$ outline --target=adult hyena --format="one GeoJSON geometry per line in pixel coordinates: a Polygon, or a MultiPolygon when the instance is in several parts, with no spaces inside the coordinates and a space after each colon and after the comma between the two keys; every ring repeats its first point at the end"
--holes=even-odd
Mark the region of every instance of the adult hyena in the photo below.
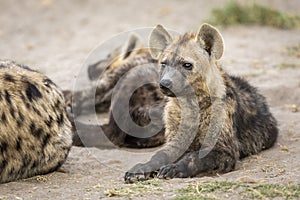
{"type": "MultiPolygon", "coordinates": [[[[79,136],[76,134],[74,141],[74,145],[97,146],[102,146],[94,139],[99,137],[99,130],[101,128],[112,143],[118,146],[135,148],[152,147],[160,145],[164,142],[164,127],[152,136],[146,136],[142,131],[136,135],[130,135],[130,125],[124,125],[127,132],[120,128],[120,122],[127,122],[128,118],[132,118],[133,122],[138,126],[145,127],[151,123],[150,113],[153,105],[165,106],[165,98],[159,89],[158,83],[158,71],[157,60],[152,58],[148,49],[144,48],[138,36],[132,34],[124,45],[116,49],[108,55],[106,59],[100,61],[88,67],[88,71],[89,79],[95,83],[95,89],[91,88],[87,90],[79,91],[74,91],[73,98],[71,102],[71,91],[65,92],[68,105],[72,103],[75,108],[73,110],[75,115],[83,113],[87,110],[91,98],[95,98],[95,109],[97,114],[110,109],[110,115],[108,124],[103,125],[99,128],[98,126],[89,124],[89,125],[77,122],[77,126],[86,131],[79,136]],[[131,98],[124,103],[129,103],[129,109],[114,116],[112,114],[111,110],[119,110],[118,106],[124,107],[125,105],[111,99],[113,91],[120,99],[128,93],[132,94],[131,98]],[[118,87],[117,84],[121,79],[131,80],[118,87]],[[148,84],[142,85],[135,90],[131,91],[138,83],[143,81],[148,84]],[[142,67],[146,65],[151,65],[147,68],[142,67]],[[81,140],[84,140],[83,145],[81,140]]],[[[155,113],[160,122],[162,121],[162,110],[156,110],[155,113]]]]}
{"type": "Polygon", "coordinates": [[[173,39],[167,31],[159,24],[151,34],[149,42],[152,56],[157,59],[161,66],[160,79],[160,89],[170,99],[165,107],[164,112],[166,143],[147,163],[136,165],[125,174],[125,182],[131,182],[137,180],[144,180],[154,176],[158,170],[157,178],[191,177],[204,172],[212,172],[225,173],[233,170],[238,159],[259,152],[272,146],[276,140],[278,133],[276,121],[269,111],[264,97],[258,93],[256,89],[240,78],[228,75],[217,62],[223,54],[223,40],[219,32],[213,27],[204,23],[197,34],[187,33],[177,38],[173,39]]]}
{"type": "Polygon", "coordinates": [[[36,175],[49,173],[59,168],[65,161],[72,144],[72,138],[71,125],[67,118],[64,100],[62,94],[56,85],[47,77],[22,65],[16,64],[15,62],[6,60],[0,60],[0,183],[12,181],[23,178],[31,177],[36,175]]]}

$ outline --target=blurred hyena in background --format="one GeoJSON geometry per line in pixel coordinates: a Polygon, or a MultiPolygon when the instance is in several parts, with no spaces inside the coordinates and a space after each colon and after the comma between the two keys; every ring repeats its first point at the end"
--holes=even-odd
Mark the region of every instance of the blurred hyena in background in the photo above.
{"type": "Polygon", "coordinates": [[[36,175],[45,174],[56,170],[64,163],[72,145],[72,136],[71,125],[67,117],[66,109],[64,99],[62,94],[58,87],[47,77],[23,65],[16,64],[15,62],[6,60],[0,60],[0,183],[12,181],[19,179],[31,177],[36,175]]]}
{"type": "MultiPolygon", "coordinates": [[[[151,109],[153,105],[159,105],[162,107],[166,104],[166,99],[159,89],[158,82],[158,70],[157,61],[151,57],[149,50],[144,48],[138,36],[132,34],[126,43],[109,54],[106,59],[100,61],[88,67],[88,75],[90,80],[95,82],[96,86],[96,90],[89,90],[75,91],[73,94],[69,91],[65,91],[66,100],[68,105],[77,107],[78,112],[85,112],[89,98],[95,98],[95,106],[96,113],[101,113],[110,110],[109,124],[105,124],[100,127],[113,144],[122,147],[140,148],[147,147],[154,147],[163,144],[164,140],[164,127],[153,136],[144,136],[144,132],[134,136],[129,134],[120,128],[117,122],[123,121],[127,121],[128,115],[124,112],[129,112],[129,116],[132,118],[133,122],[139,126],[144,127],[150,124],[151,120],[150,114],[157,118],[162,122],[162,113],[163,109],[151,109]],[[132,90],[141,81],[148,83],[134,90],[129,101],[129,110],[118,113],[117,120],[112,114],[111,110],[118,110],[119,102],[112,103],[112,94],[114,90],[117,95],[120,98],[132,90]],[[135,81],[129,81],[117,88],[116,87],[119,80],[125,77],[128,79],[132,78],[135,81]],[[149,67],[139,70],[142,66],[151,64],[149,67]]],[[[82,134],[85,138],[87,144],[82,144],[80,137],[76,134],[74,141],[74,145],[84,146],[90,146],[89,143],[93,143],[91,146],[99,146],[92,141],[98,136],[99,127],[95,125],[89,125],[78,122],[82,129],[87,128],[87,132],[82,134]]],[[[73,124],[75,131],[75,122],[73,124]]]]}

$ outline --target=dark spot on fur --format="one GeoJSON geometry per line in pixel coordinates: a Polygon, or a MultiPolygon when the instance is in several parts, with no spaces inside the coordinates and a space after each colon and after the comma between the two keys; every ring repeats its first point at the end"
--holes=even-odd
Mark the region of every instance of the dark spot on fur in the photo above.
{"type": "Polygon", "coordinates": [[[151,84],[147,84],[146,86],[147,90],[152,91],[156,90],[156,87],[151,84]]]}
{"type": "Polygon", "coordinates": [[[31,107],[31,105],[27,102],[26,101],[25,105],[27,109],[30,109],[31,107]]]}
{"type": "Polygon", "coordinates": [[[24,122],[24,116],[20,111],[18,112],[19,118],[22,122],[23,120],[24,122]]]}
{"type": "Polygon", "coordinates": [[[23,123],[21,120],[18,120],[16,121],[17,125],[18,128],[22,127],[23,123]]]}
{"type": "Polygon", "coordinates": [[[33,132],[35,132],[33,131],[37,128],[36,127],[34,123],[31,123],[30,127],[30,131],[33,132]]]}
{"type": "Polygon", "coordinates": [[[13,107],[10,107],[10,113],[13,119],[14,117],[15,119],[15,111],[13,107]]]}
{"type": "Polygon", "coordinates": [[[32,106],[33,110],[37,115],[41,116],[41,112],[34,106],[32,106]]]}
{"type": "Polygon", "coordinates": [[[29,101],[36,100],[43,97],[42,96],[42,95],[37,87],[29,82],[28,83],[26,91],[26,95],[29,101]]]}
{"type": "Polygon", "coordinates": [[[155,102],[163,100],[162,99],[155,91],[153,94],[153,98],[155,102]]]}
{"type": "Polygon", "coordinates": [[[0,152],[2,153],[6,151],[7,151],[8,147],[8,143],[4,141],[4,143],[3,141],[0,145],[0,152]]]}
{"type": "Polygon", "coordinates": [[[45,147],[48,143],[50,139],[50,135],[48,132],[44,137],[42,143],[42,147],[45,147]]]}
{"type": "Polygon", "coordinates": [[[7,121],[6,115],[3,111],[1,118],[1,121],[4,123],[8,122],[7,121]]]}
{"type": "Polygon", "coordinates": [[[57,122],[60,127],[64,122],[64,116],[62,112],[57,118],[57,122]]]}
{"type": "Polygon", "coordinates": [[[0,90],[0,101],[4,100],[3,99],[2,96],[2,92],[0,90]]]}
{"type": "Polygon", "coordinates": [[[41,128],[36,129],[33,133],[32,133],[35,137],[40,138],[43,132],[43,129],[41,128]]]}
{"type": "Polygon", "coordinates": [[[59,108],[61,104],[61,101],[59,100],[57,100],[56,104],[55,102],[54,110],[56,110],[56,108],[59,108]]]}
{"type": "MultiPolygon", "coordinates": [[[[233,93],[234,92],[228,91],[227,90],[226,95],[227,98],[232,99],[233,99],[234,96],[233,93]]],[[[226,99],[225,97],[225,102],[226,100],[226,99]]],[[[223,100],[223,99],[222,98],[222,100],[223,100]]]]}
{"type": "Polygon", "coordinates": [[[21,150],[21,146],[22,140],[19,136],[16,142],[16,150],[19,151],[21,150]]]}
{"type": "Polygon", "coordinates": [[[59,97],[62,99],[64,99],[64,97],[62,93],[58,93],[59,97]]]}
{"type": "Polygon", "coordinates": [[[6,89],[5,92],[5,98],[8,104],[11,104],[11,97],[8,91],[6,89]]]}
{"type": "Polygon", "coordinates": [[[7,73],[5,73],[3,79],[6,81],[14,83],[15,81],[12,75],[11,75],[7,73]]]}
{"type": "Polygon", "coordinates": [[[40,163],[36,160],[35,160],[32,165],[31,168],[33,168],[33,169],[37,167],[39,164],[40,163]]]}
{"type": "Polygon", "coordinates": [[[70,151],[70,147],[66,146],[62,146],[61,149],[68,152],[70,151]]]}
{"type": "Polygon", "coordinates": [[[22,160],[23,163],[22,168],[23,169],[27,167],[28,167],[31,162],[32,159],[31,158],[28,154],[24,154],[26,155],[23,155],[22,160]]]}
{"type": "Polygon", "coordinates": [[[4,170],[6,167],[8,163],[8,161],[4,159],[0,162],[0,167],[1,171],[0,169],[0,176],[2,171],[3,173],[4,171],[4,170]]]}
{"type": "Polygon", "coordinates": [[[19,90],[20,96],[23,102],[26,102],[26,100],[24,95],[21,90],[20,92],[19,90]]]}
{"type": "Polygon", "coordinates": [[[14,176],[15,172],[15,168],[13,166],[10,170],[9,174],[10,176],[14,176]]]}
{"type": "Polygon", "coordinates": [[[49,120],[45,121],[45,125],[46,124],[48,128],[52,128],[51,127],[53,123],[53,119],[50,115],[49,118],[49,120]]]}
{"type": "Polygon", "coordinates": [[[51,85],[57,86],[56,85],[52,80],[51,80],[47,78],[43,80],[44,83],[46,87],[51,87],[51,85]]]}
{"type": "Polygon", "coordinates": [[[33,151],[35,151],[35,149],[36,149],[34,145],[29,145],[29,149],[33,151]]]}
{"type": "Polygon", "coordinates": [[[41,128],[36,128],[36,125],[33,123],[31,123],[30,128],[31,134],[37,138],[40,138],[43,132],[43,129],[41,128]]]}

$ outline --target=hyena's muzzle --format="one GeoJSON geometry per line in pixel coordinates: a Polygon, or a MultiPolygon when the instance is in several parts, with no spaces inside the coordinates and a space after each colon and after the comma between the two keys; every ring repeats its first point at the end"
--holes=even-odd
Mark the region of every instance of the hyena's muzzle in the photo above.
{"type": "Polygon", "coordinates": [[[187,93],[190,89],[189,85],[187,82],[186,77],[175,67],[169,66],[165,66],[161,68],[160,77],[160,81],[159,83],[160,89],[164,95],[171,97],[182,96],[187,94],[187,93]]]}

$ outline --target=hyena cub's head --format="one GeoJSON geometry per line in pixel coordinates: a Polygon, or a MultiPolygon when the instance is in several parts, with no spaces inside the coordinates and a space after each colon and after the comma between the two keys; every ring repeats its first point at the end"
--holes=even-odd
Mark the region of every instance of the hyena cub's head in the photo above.
{"type": "Polygon", "coordinates": [[[140,39],[137,35],[132,34],[125,43],[124,45],[119,47],[114,50],[104,59],[96,63],[89,66],[88,69],[88,75],[90,80],[96,80],[100,78],[106,78],[113,77],[118,78],[128,71],[131,68],[143,62],[148,60],[152,61],[153,60],[148,50],[144,48],[140,39]]]}
{"type": "Polygon", "coordinates": [[[160,74],[160,87],[162,92],[166,95],[171,97],[187,95],[197,89],[199,89],[199,85],[203,84],[203,87],[207,87],[206,85],[210,77],[208,77],[216,66],[214,61],[221,58],[224,49],[222,37],[218,31],[213,26],[204,23],[200,28],[197,34],[193,34],[187,33],[174,39],[172,37],[161,25],[157,25],[155,29],[151,32],[149,43],[151,56],[157,59],[161,67],[160,74]]]}

